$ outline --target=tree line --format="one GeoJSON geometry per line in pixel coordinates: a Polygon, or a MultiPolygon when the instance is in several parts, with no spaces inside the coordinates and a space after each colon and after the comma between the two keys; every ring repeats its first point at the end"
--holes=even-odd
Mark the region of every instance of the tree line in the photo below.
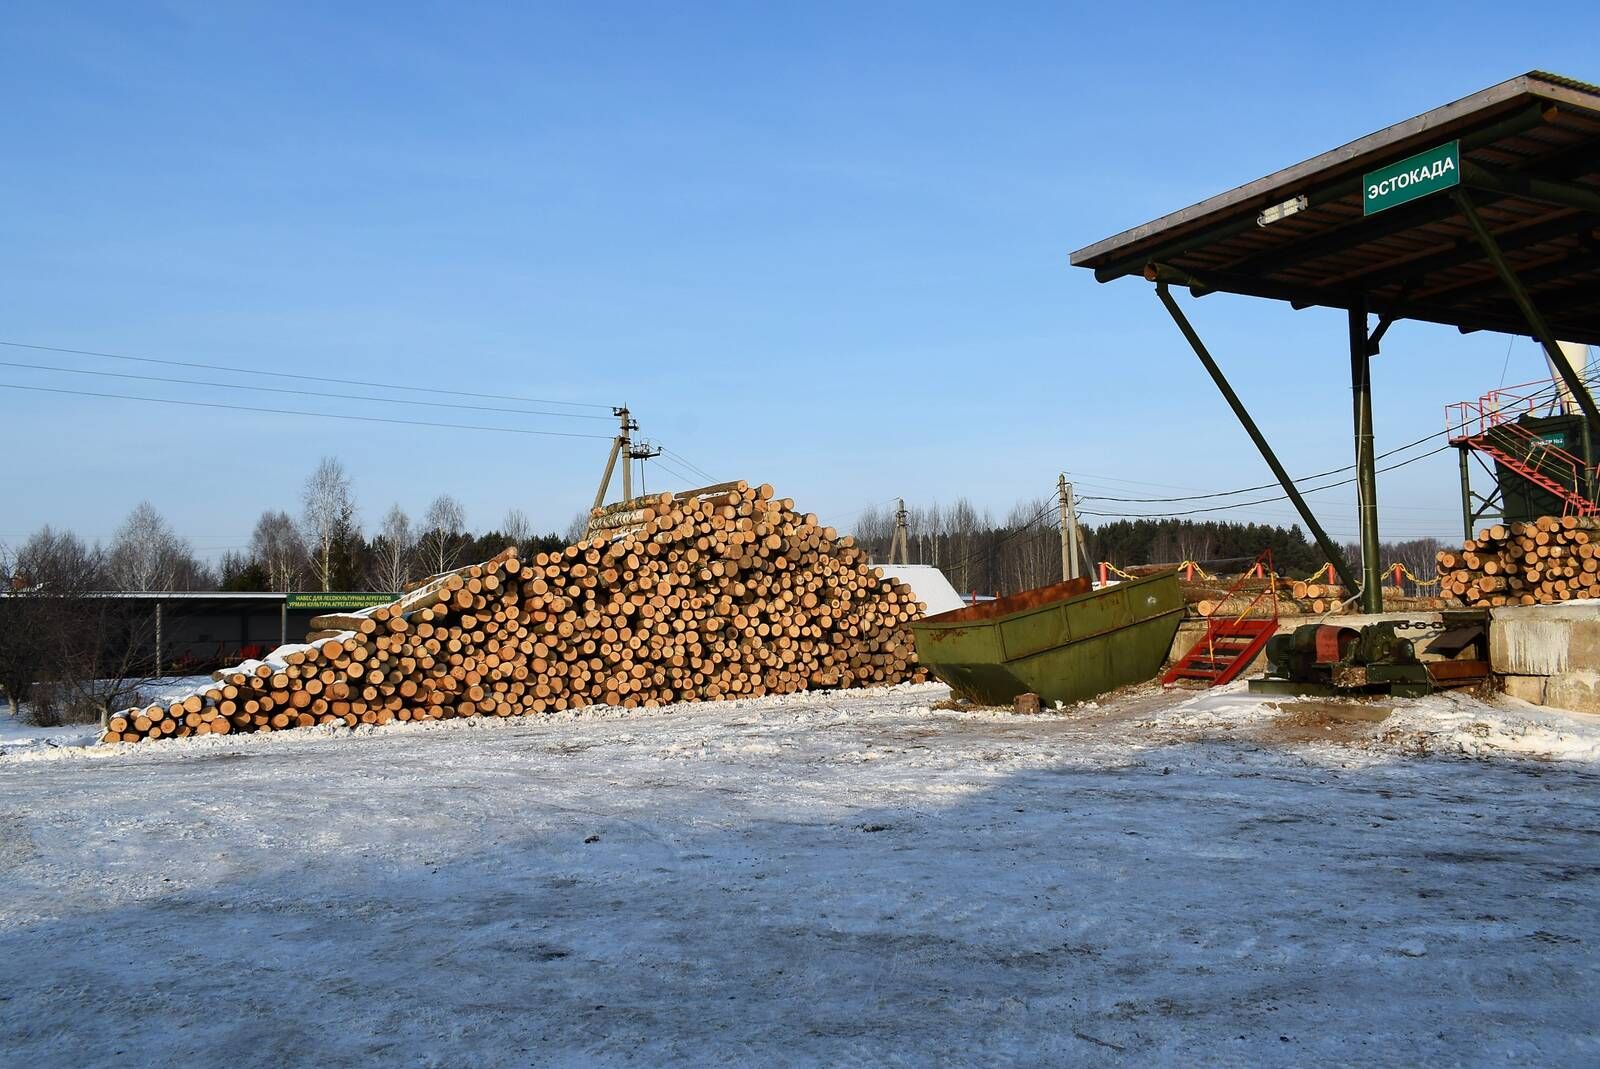
{"type": "Polygon", "coordinates": [[[417,522],[397,503],[389,508],[370,537],[363,529],[352,483],[341,462],[329,456],[321,461],[305,482],[297,515],[282,509],[267,509],[257,518],[247,549],[226,551],[215,564],[203,560],[148,501],[137,504],[106,545],[90,544],[74,533],[45,525],[13,550],[0,543],[0,575],[12,592],[47,589],[108,592],[348,590],[397,593],[415,580],[479,559],[486,559],[513,543],[527,553],[563,547],[580,536],[585,516],[577,516],[566,531],[538,533],[524,511],[512,507],[496,529],[473,534],[460,503],[447,493],[435,498],[417,522]]]}
{"type": "MultiPolygon", "coordinates": [[[[105,546],[87,543],[72,532],[43,526],[13,551],[0,544],[0,577],[9,595],[0,601],[0,685],[13,707],[32,692],[35,720],[50,722],[50,705],[60,705],[75,719],[131,703],[137,688],[156,674],[152,615],[145,607],[94,595],[113,592],[358,590],[397,593],[417,579],[492,556],[511,543],[527,554],[564,547],[580,539],[587,515],[579,513],[564,532],[536,533],[525,513],[513,507],[494,530],[473,534],[459,501],[442,493],[416,522],[397,503],[388,509],[370,536],[364,531],[350,478],[337,458],[324,458],[304,483],[297,514],[269,508],[257,520],[247,549],[225,553],[215,565],[201,560],[148,501],[137,505],[105,546]],[[35,679],[51,680],[46,689],[32,687],[35,679]]],[[[1056,502],[1047,498],[1018,501],[999,520],[962,497],[953,502],[908,508],[909,561],[939,566],[958,591],[1005,595],[1059,581],[1063,577],[1056,502]]],[[[1218,574],[1241,571],[1263,548],[1272,548],[1279,574],[1305,577],[1324,565],[1324,557],[1297,526],[1145,518],[1118,520],[1082,529],[1085,568],[1105,560],[1121,568],[1195,560],[1218,574]]],[[[896,523],[893,509],[865,509],[853,527],[855,537],[879,562],[887,561],[896,523]]],[[[1431,577],[1438,539],[1384,544],[1382,562],[1401,561],[1417,576],[1431,577]]],[[[1345,547],[1348,561],[1360,559],[1354,546],[1345,547]]]]}
{"type": "MultiPolygon", "coordinates": [[[[907,507],[909,562],[938,566],[958,591],[1006,595],[1062,580],[1059,508],[1053,497],[1018,501],[998,520],[963,497],[951,503],[907,507]]],[[[1301,579],[1326,565],[1326,557],[1299,527],[1164,517],[1113,520],[1093,527],[1083,526],[1081,550],[1088,569],[1102,560],[1120,568],[1196,561],[1215,574],[1242,572],[1264,549],[1271,549],[1278,574],[1301,579]]],[[[862,512],[852,532],[880,563],[888,560],[895,527],[895,510],[878,505],[862,512]]],[[[1380,548],[1381,563],[1401,562],[1425,581],[1434,575],[1434,555],[1444,544],[1436,538],[1384,543],[1380,548]]],[[[1359,566],[1359,545],[1341,546],[1350,565],[1359,566]]],[[[1404,585],[1410,595],[1431,592],[1408,581],[1404,585]]]]}
{"type": "Polygon", "coordinates": [[[438,495],[415,524],[399,504],[392,505],[370,537],[363,531],[351,480],[339,460],[325,457],[305,482],[297,514],[269,508],[257,520],[247,549],[225,553],[216,564],[203,561],[148,501],[137,505],[105,545],[89,543],[73,532],[45,525],[13,549],[0,543],[0,688],[14,716],[26,700],[33,723],[91,722],[110,710],[139,703],[141,693],[167,666],[157,663],[157,618],[148,605],[103,594],[150,592],[348,590],[398,593],[417,580],[466,563],[489,558],[514,543],[526,554],[564,547],[581,537],[586,515],[577,516],[566,532],[537,533],[525,513],[513,507],[495,530],[473,534],[460,503],[448,494],[438,495]]]}

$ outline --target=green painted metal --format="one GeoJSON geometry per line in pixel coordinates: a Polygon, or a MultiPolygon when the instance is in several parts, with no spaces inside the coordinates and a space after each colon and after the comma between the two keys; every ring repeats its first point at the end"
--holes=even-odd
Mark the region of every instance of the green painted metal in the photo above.
{"type": "Polygon", "coordinates": [[[1367,329],[1367,310],[1364,298],[1348,309],[1348,320],[1356,446],[1358,497],[1358,525],[1361,539],[1362,581],[1360,592],[1364,612],[1375,613],[1382,612],[1381,568],[1372,411],[1371,365],[1371,344],[1367,329]]]}
{"type": "Polygon", "coordinates": [[[1169,285],[1172,281],[1184,282],[1184,273],[1163,265],[1152,265],[1145,274],[1154,283],[1158,297],[1198,357],[1299,514],[1325,557],[1332,565],[1347,589],[1355,589],[1360,586],[1338,546],[1334,544],[1305,501],[1297,486],[1279,461],[1257,425],[1170,292],[1169,285]]]}
{"type": "MultiPolygon", "coordinates": [[[[1600,411],[1583,380],[1567,361],[1547,323],[1530,298],[1516,273],[1505,258],[1499,245],[1477,211],[1472,199],[1465,191],[1457,189],[1452,195],[1478,241],[1512,299],[1522,313],[1534,337],[1538,340],[1581,408],[1593,433],[1600,434],[1600,411]]],[[[1590,498],[1594,498],[1594,488],[1591,483],[1590,498]]]]}
{"type": "Polygon", "coordinates": [[[316,610],[329,613],[362,609],[391,602],[400,595],[389,593],[350,592],[320,592],[287,593],[285,605],[290,610],[316,610]]]}
{"type": "Polygon", "coordinates": [[[1020,693],[1035,692],[1047,703],[1081,701],[1116,688],[1154,678],[1167,658],[1185,607],[1175,571],[1092,590],[1087,579],[1073,580],[913,622],[912,627],[919,660],[959,695],[988,706],[1010,704],[1020,693]]]}
{"type": "Polygon", "coordinates": [[[1460,185],[1461,179],[1460,142],[1452,141],[1362,175],[1363,215],[1370,215],[1460,185]]]}

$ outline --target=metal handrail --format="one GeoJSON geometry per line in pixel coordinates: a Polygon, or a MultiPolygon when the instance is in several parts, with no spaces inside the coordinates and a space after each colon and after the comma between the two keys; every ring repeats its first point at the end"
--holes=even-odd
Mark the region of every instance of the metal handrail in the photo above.
{"type": "Polygon", "coordinates": [[[1583,461],[1572,453],[1545,440],[1527,428],[1514,421],[1497,425],[1494,429],[1520,440],[1530,448],[1526,458],[1513,457],[1523,466],[1567,490],[1576,498],[1583,498],[1583,488],[1587,469],[1583,461]],[[1544,468],[1545,461],[1551,461],[1562,470],[1553,475],[1544,468]]]}
{"type": "MultiPolygon", "coordinates": [[[[1271,599],[1271,620],[1276,621],[1280,615],[1277,589],[1278,581],[1270,548],[1266,548],[1257,556],[1253,564],[1235,579],[1218,603],[1219,610],[1237,594],[1241,595],[1247,579],[1259,576],[1265,577],[1265,587],[1237,614],[1229,622],[1236,625],[1246,618],[1266,597],[1271,599]]],[[[1215,651],[1214,644],[1222,619],[1214,615],[1208,618],[1205,637],[1208,658],[1215,662],[1215,651]]]]}
{"type": "Polygon", "coordinates": [[[1525,415],[1536,415],[1547,409],[1553,415],[1561,400],[1562,379],[1549,378],[1497,388],[1482,395],[1475,401],[1461,401],[1445,405],[1445,424],[1452,442],[1480,436],[1495,427],[1513,422],[1525,415]]]}

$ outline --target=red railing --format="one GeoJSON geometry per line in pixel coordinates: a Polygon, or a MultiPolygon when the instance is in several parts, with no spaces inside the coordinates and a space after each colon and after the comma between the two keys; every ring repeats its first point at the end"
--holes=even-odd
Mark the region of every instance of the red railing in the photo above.
{"type": "Polygon", "coordinates": [[[1270,619],[1276,620],[1279,615],[1277,580],[1271,549],[1263,550],[1256,558],[1253,564],[1237,577],[1219,604],[1219,610],[1238,596],[1242,596],[1247,582],[1253,578],[1266,580],[1264,588],[1247,604],[1242,612],[1230,612],[1229,616],[1236,620],[1246,618],[1256,611],[1258,605],[1270,598],[1271,606],[1270,619]]]}
{"type": "Polygon", "coordinates": [[[1490,454],[1523,477],[1563,500],[1563,512],[1593,513],[1598,509],[1587,497],[1589,467],[1577,455],[1547,440],[1518,421],[1527,416],[1539,417],[1559,414],[1563,395],[1560,380],[1549,379],[1492,390],[1475,401],[1458,402],[1445,407],[1446,427],[1452,445],[1465,444],[1490,454]]]}
{"type": "Polygon", "coordinates": [[[1545,379],[1532,382],[1497,388],[1484,394],[1475,401],[1464,401],[1445,405],[1445,421],[1449,439],[1453,444],[1469,439],[1480,437],[1491,429],[1517,420],[1524,416],[1543,416],[1560,414],[1559,407],[1564,396],[1561,381],[1556,379],[1545,379]]]}
{"type": "Polygon", "coordinates": [[[1591,504],[1585,499],[1586,468],[1581,459],[1567,451],[1545,440],[1521,424],[1510,422],[1495,427],[1495,438],[1484,437],[1483,444],[1500,459],[1530,481],[1561,497],[1567,505],[1581,507],[1591,504]]]}

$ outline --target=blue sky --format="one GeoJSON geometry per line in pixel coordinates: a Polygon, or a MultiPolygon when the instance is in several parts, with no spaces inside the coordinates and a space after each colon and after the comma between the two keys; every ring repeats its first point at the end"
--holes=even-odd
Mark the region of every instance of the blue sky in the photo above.
{"type": "MultiPolygon", "coordinates": [[[[1072,471],[1084,494],[1229,489],[1271,479],[1148,288],[1133,279],[1103,286],[1067,262],[1071,250],[1534,67],[1600,80],[1600,7],[1547,3],[1536,18],[1507,19],[1505,4],[1194,5],[995,5],[69,4],[13,2],[1,11],[0,340],[516,397],[633,405],[645,433],[718,476],[765,481],[843,528],[870,502],[968,498],[999,511],[1072,471]]],[[[456,494],[479,529],[520,506],[542,527],[561,528],[594,494],[605,441],[361,423],[4,389],[3,542],[50,522],[101,538],[146,497],[206,554],[244,545],[262,507],[296,508],[302,481],[323,453],[345,460],[370,528],[395,500],[418,514],[436,492],[456,494]]],[[[1351,460],[1343,315],[1220,295],[1189,311],[1293,472],[1315,472],[1351,460]]],[[[1400,323],[1375,364],[1379,450],[1441,428],[1444,402],[1544,373],[1532,342],[1400,323]]],[[[0,383],[603,434],[606,422],[270,395],[0,366],[0,383]]],[[[1449,452],[1380,478],[1385,535],[1458,534],[1455,457],[1449,452]]],[[[0,347],[0,360],[315,390],[360,390],[0,347]]],[[[1354,534],[1352,499],[1332,491],[1315,499],[1335,535],[1354,534]]],[[[1239,512],[1239,518],[1289,521],[1282,503],[1239,512]]],[[[650,485],[683,484],[657,467],[650,485]]],[[[437,402],[516,406],[440,395],[437,402]]]]}

